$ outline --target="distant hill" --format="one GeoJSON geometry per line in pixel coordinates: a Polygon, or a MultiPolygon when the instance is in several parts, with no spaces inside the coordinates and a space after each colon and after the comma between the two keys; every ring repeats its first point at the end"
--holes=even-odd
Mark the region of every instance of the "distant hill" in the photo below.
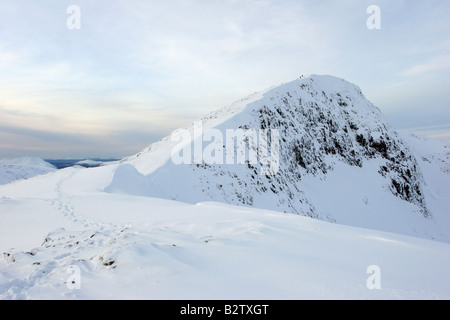
{"type": "Polygon", "coordinates": [[[51,164],[47,162],[42,159],[34,157],[22,157],[20,158],[4,159],[0,159],[0,184],[6,184],[14,181],[26,179],[39,175],[49,173],[57,170],[57,168],[51,164]]]}

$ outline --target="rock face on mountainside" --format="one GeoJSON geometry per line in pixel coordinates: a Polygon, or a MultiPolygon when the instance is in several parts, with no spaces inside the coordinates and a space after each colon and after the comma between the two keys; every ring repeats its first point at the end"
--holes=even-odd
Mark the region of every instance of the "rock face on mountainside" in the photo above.
{"type": "MultiPolygon", "coordinates": [[[[415,158],[407,146],[389,126],[378,108],[366,99],[358,87],[344,80],[330,76],[312,75],[272,88],[209,114],[192,126],[177,131],[139,153],[122,161],[135,166],[148,182],[144,188],[147,195],[195,203],[201,201],[216,201],[293,213],[334,221],[333,214],[318,211],[308,195],[309,190],[304,178],[326,180],[330,172],[343,164],[356,170],[366,167],[367,174],[361,184],[371,184],[414,206],[425,217],[431,217],[423,192],[423,178],[415,158]],[[237,157],[240,152],[247,156],[243,162],[236,158],[232,164],[229,155],[237,157]],[[271,156],[269,163],[259,152],[266,146],[265,153],[271,156]],[[191,161],[180,161],[182,157],[191,161]],[[267,171],[268,165],[273,172],[267,171]]],[[[350,175],[342,178],[342,188],[354,177],[350,175]]],[[[323,201],[332,201],[332,195],[323,194],[323,201]]]]}

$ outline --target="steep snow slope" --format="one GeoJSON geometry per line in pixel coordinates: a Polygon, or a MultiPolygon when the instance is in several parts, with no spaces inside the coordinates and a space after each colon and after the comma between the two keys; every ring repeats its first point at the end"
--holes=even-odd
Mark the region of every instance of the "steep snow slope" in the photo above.
{"type": "Polygon", "coordinates": [[[29,178],[38,175],[44,174],[55,171],[56,169],[53,165],[39,158],[25,157],[20,158],[8,159],[0,159],[0,184],[6,184],[15,181],[29,178]]]}
{"type": "Polygon", "coordinates": [[[444,199],[430,197],[430,192],[426,188],[436,189],[432,182],[426,184],[417,159],[409,146],[390,127],[379,110],[365,98],[358,87],[344,80],[329,76],[312,75],[261,92],[211,113],[189,127],[179,130],[135,155],[121,161],[133,165],[141,174],[134,173],[138,187],[131,191],[129,180],[123,183],[121,177],[116,177],[106,190],[178,200],[190,203],[205,201],[215,201],[298,214],[330,221],[439,239],[447,241],[450,237],[441,219],[448,221],[449,195],[443,195],[444,199]],[[251,161],[249,154],[264,145],[274,130],[278,130],[279,148],[269,146],[271,158],[278,158],[270,175],[264,173],[271,164],[258,154],[257,161],[251,161]],[[257,143],[249,144],[246,136],[237,134],[240,128],[245,133],[255,133],[257,143]],[[238,164],[238,154],[243,154],[247,157],[242,164],[238,164]],[[229,140],[230,131],[237,135],[236,142],[229,140]],[[190,159],[181,164],[173,160],[178,158],[190,159]],[[429,206],[428,201],[441,203],[429,206]],[[226,161],[231,154],[233,162],[226,161]]]}

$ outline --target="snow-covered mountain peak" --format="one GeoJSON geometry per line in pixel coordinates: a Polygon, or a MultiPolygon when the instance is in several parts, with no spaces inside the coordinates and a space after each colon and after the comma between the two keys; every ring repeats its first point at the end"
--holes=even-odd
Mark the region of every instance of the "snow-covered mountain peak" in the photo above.
{"type": "MultiPolygon", "coordinates": [[[[352,178],[365,179],[359,183],[372,185],[373,198],[379,192],[385,197],[399,200],[407,205],[409,210],[427,218],[432,216],[425,200],[423,189],[423,178],[414,156],[406,145],[391,128],[378,108],[365,98],[359,87],[342,79],[326,75],[309,75],[251,95],[230,105],[210,113],[190,126],[177,130],[172,134],[135,155],[122,161],[135,166],[148,180],[147,186],[140,194],[178,200],[193,203],[204,201],[216,201],[294,213],[336,222],[336,215],[311,199],[321,194],[321,190],[311,191],[311,181],[326,181],[336,169],[350,175],[343,178],[342,185],[337,185],[337,194],[343,191],[365,199],[369,196],[359,194],[360,190],[348,189],[352,178]],[[276,165],[271,167],[272,174],[260,174],[267,171],[268,162],[262,161],[260,150],[266,144],[268,150],[275,151],[270,160],[276,160],[276,165]],[[179,160],[174,162],[174,153],[179,160]],[[239,154],[246,160],[240,161],[239,154]]],[[[321,195],[333,201],[334,196],[325,193],[321,195]]]]}
{"type": "Polygon", "coordinates": [[[323,75],[311,74],[313,75],[302,76],[292,81],[268,88],[262,91],[257,92],[238,100],[227,106],[211,112],[204,116],[201,120],[207,120],[216,119],[220,116],[222,121],[229,116],[233,115],[240,112],[248,112],[259,107],[258,101],[265,99],[273,99],[280,96],[289,96],[293,92],[304,91],[310,94],[320,93],[337,96],[338,103],[346,103],[340,99],[341,95],[359,97],[364,98],[361,89],[357,86],[343,79],[328,75],[323,75]]]}

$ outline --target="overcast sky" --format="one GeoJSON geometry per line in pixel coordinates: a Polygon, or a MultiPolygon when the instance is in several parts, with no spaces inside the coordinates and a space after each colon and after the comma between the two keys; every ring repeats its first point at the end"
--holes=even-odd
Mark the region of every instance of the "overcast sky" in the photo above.
{"type": "Polygon", "coordinates": [[[389,1],[237,0],[145,0],[116,1],[112,0],[0,0],[0,157],[35,156],[51,158],[121,157],[133,154],[177,128],[197,119],[206,113],[270,86],[293,80],[304,74],[328,74],[343,78],[361,87],[365,96],[382,110],[394,128],[450,141],[450,18],[450,1],[389,1]],[[372,16],[366,10],[371,4],[380,7],[380,29],[368,29],[366,21],[372,16]],[[74,11],[67,9],[73,4],[79,8],[79,20],[74,11]]]}

